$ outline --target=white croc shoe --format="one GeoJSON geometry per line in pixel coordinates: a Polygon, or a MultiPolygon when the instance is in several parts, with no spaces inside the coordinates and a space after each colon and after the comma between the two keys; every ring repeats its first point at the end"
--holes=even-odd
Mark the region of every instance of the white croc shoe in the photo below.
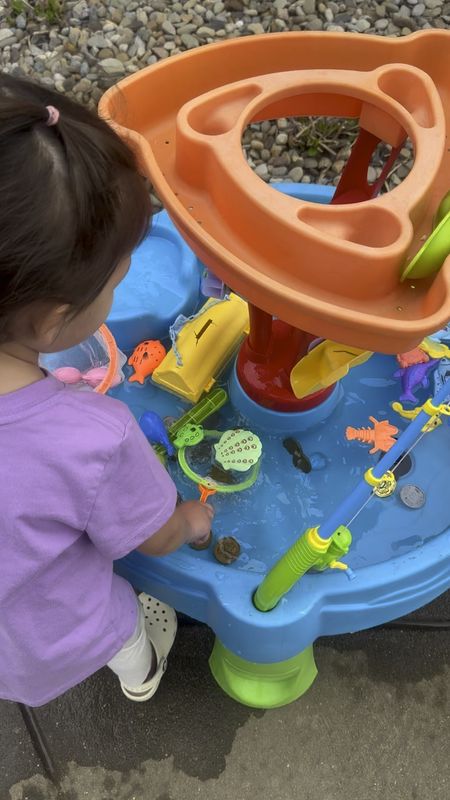
{"type": "Polygon", "coordinates": [[[167,666],[167,658],[174,642],[177,630],[177,618],[174,609],[151,596],[142,592],[138,598],[143,608],[147,633],[156,653],[157,661],[157,667],[155,673],[149,680],[137,687],[132,687],[121,684],[122,691],[128,699],[137,702],[143,702],[150,699],[156,693],[167,666]]]}

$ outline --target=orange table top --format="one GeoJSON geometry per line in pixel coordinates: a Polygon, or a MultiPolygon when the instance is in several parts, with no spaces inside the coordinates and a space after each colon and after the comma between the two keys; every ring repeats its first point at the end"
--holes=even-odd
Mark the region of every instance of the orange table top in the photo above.
{"type": "Polygon", "coordinates": [[[401,271],[431,231],[433,214],[450,184],[450,152],[446,141],[450,124],[450,31],[432,30],[397,39],[349,34],[296,32],[235,39],[203,47],[164,60],[123,80],[103,96],[99,111],[139,148],[140,160],[177,227],[200,259],[231,287],[255,305],[306,331],[365,349],[391,353],[411,350],[426,334],[442,327],[450,317],[450,258],[432,278],[400,282],[401,271]],[[413,143],[415,160],[412,171],[399,187],[376,198],[347,205],[320,206],[282,195],[260,180],[246,164],[241,147],[242,131],[254,120],[306,115],[359,117],[360,127],[396,148],[407,135],[413,143]]]}

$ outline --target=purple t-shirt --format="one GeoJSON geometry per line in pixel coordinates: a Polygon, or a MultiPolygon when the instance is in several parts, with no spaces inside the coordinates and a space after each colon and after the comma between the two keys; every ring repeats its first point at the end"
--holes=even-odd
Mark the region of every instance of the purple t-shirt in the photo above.
{"type": "Polygon", "coordinates": [[[125,580],[113,573],[113,560],[123,557],[164,525],[175,509],[177,491],[126,406],[118,401],[94,393],[73,390],[49,376],[21,390],[0,397],[0,697],[39,706],[64,692],[106,664],[119,650],[135,629],[137,606],[133,589],[125,580]]]}

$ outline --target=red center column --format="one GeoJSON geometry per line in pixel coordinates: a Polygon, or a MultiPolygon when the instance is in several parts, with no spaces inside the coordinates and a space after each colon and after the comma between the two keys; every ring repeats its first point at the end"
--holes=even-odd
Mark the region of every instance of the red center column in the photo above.
{"type": "Polygon", "coordinates": [[[333,391],[334,385],[301,399],[296,398],[290,385],[290,374],[294,366],[307,353],[308,347],[314,337],[279,320],[274,320],[272,316],[258,308],[249,304],[250,324],[250,333],[240,349],[237,362],[237,373],[240,384],[249,397],[261,406],[282,412],[292,412],[305,411],[320,405],[333,391]]]}

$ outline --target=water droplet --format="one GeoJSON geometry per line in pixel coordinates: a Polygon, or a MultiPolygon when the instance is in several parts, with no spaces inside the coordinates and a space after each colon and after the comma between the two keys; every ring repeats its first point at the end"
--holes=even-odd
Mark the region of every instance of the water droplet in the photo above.
{"type": "Polygon", "coordinates": [[[311,454],[309,458],[311,463],[312,469],[317,471],[324,469],[327,465],[328,461],[326,456],[320,452],[316,452],[311,454]]]}

